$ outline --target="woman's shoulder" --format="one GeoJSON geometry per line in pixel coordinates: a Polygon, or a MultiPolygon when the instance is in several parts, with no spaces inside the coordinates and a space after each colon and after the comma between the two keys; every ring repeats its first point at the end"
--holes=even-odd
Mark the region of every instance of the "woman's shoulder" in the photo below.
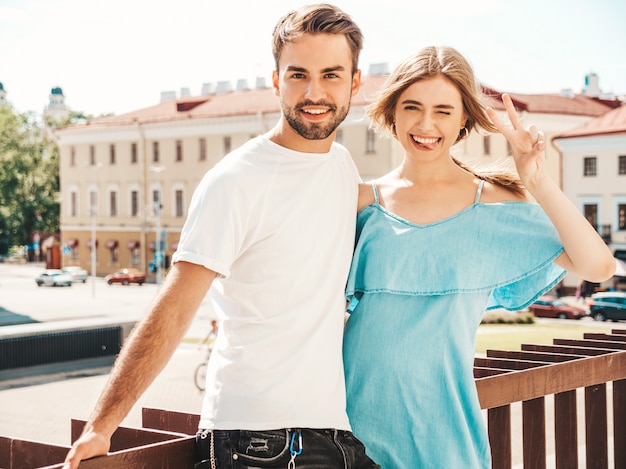
{"type": "Polygon", "coordinates": [[[376,199],[374,189],[375,191],[375,187],[376,181],[369,181],[371,182],[359,183],[358,210],[375,203],[376,199]]]}
{"type": "Polygon", "coordinates": [[[522,194],[520,194],[508,189],[504,186],[490,181],[485,181],[484,183],[479,201],[483,203],[519,202],[529,202],[528,197],[522,194]]]}

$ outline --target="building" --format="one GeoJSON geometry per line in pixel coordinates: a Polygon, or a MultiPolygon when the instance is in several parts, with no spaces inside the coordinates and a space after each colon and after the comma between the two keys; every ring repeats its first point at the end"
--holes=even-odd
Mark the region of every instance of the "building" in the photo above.
{"type": "Polygon", "coordinates": [[[49,97],[49,102],[43,112],[44,116],[54,121],[60,122],[67,118],[70,114],[70,110],[65,103],[65,97],[61,88],[57,86],[52,88],[49,97]]]}
{"type": "Polygon", "coordinates": [[[626,260],[626,105],[623,105],[583,125],[555,137],[553,141],[560,154],[563,182],[562,188],[565,193],[603,237],[616,256],[626,260]]]}
{"type": "Polygon", "coordinates": [[[0,107],[5,107],[9,106],[9,104],[7,100],[7,93],[5,89],[4,90],[4,86],[0,81],[0,107]]]}
{"type": "MultiPolygon", "coordinates": [[[[173,92],[163,93],[160,104],[117,116],[106,116],[57,130],[60,145],[61,225],[64,264],[78,264],[86,268],[92,263],[91,247],[96,245],[95,270],[100,276],[120,268],[133,266],[146,271],[161,261],[166,268],[176,247],[191,195],[204,174],[226,154],[252,137],[265,133],[274,126],[280,114],[279,102],[272,89],[258,80],[255,89],[239,82],[235,90],[221,82],[215,87],[206,84],[201,96],[191,96],[186,92],[177,98],[173,92]]],[[[371,102],[387,76],[370,74],[363,77],[361,89],[353,99],[350,112],[338,130],[336,139],[350,150],[363,179],[368,180],[386,173],[398,165],[402,158],[402,148],[392,139],[378,135],[370,128],[365,106],[371,102]]],[[[550,136],[572,129],[610,110],[610,105],[584,95],[532,95],[512,94],[514,101],[521,112],[523,120],[535,123],[550,136]]],[[[485,164],[498,164],[508,153],[505,139],[501,135],[475,134],[455,147],[455,155],[462,159],[473,159],[485,164]]],[[[555,149],[548,149],[550,173],[560,182],[559,158],[555,149]]],[[[499,92],[487,89],[490,105],[503,112],[499,92]]],[[[151,278],[159,281],[160,271],[151,278]]]]}

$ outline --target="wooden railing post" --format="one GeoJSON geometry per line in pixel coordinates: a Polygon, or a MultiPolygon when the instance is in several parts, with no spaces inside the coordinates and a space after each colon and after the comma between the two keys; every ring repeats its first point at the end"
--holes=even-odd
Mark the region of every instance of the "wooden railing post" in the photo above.
{"type": "Polygon", "coordinates": [[[545,401],[544,397],[540,397],[522,402],[523,428],[523,460],[525,469],[546,469],[546,449],[545,426],[545,401]]]}
{"type": "Polygon", "coordinates": [[[608,469],[607,423],[607,410],[606,383],[590,386],[585,388],[585,399],[586,447],[587,469],[608,469]]]}
{"type": "Polygon", "coordinates": [[[577,422],[576,391],[573,390],[560,393],[554,395],[554,420],[555,442],[556,469],[569,469],[578,467],[578,441],[577,422]]]}
{"type": "Polygon", "coordinates": [[[489,409],[487,413],[488,415],[488,434],[491,447],[492,465],[493,469],[511,469],[512,465],[511,440],[511,405],[505,405],[498,407],[489,409]]]}

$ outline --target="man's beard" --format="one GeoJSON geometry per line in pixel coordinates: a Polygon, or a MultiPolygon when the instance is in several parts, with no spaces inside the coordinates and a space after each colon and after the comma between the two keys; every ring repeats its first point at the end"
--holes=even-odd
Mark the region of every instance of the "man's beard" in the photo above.
{"type": "Polygon", "coordinates": [[[349,105],[338,110],[337,106],[323,102],[316,103],[308,102],[297,104],[293,109],[283,104],[283,113],[288,124],[302,137],[309,140],[321,140],[325,139],[331,135],[343,121],[347,116],[349,109],[349,105]],[[324,106],[329,108],[329,112],[334,113],[334,117],[330,122],[323,124],[304,122],[300,116],[300,111],[304,106],[324,106]]]}

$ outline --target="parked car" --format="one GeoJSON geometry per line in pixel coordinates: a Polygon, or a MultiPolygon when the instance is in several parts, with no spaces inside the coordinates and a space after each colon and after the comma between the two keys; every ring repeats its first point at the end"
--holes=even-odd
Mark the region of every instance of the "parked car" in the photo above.
{"type": "Polygon", "coordinates": [[[527,308],[537,317],[541,317],[567,319],[580,319],[586,316],[587,312],[584,308],[566,304],[565,302],[554,296],[546,295],[540,297],[532,304],[527,308]]]}
{"type": "Polygon", "coordinates": [[[592,295],[591,300],[589,303],[590,313],[589,313],[592,318],[598,321],[613,320],[611,321],[626,320],[626,292],[610,291],[607,292],[600,292],[592,295]]]}
{"type": "Polygon", "coordinates": [[[63,272],[68,274],[72,277],[72,281],[75,283],[79,282],[86,283],[88,275],[88,272],[84,269],[78,266],[67,266],[61,269],[63,272]]]}
{"type": "Polygon", "coordinates": [[[38,286],[72,286],[72,277],[68,274],[59,269],[47,269],[36,277],[35,280],[38,286]]]}
{"type": "Polygon", "coordinates": [[[142,285],[146,280],[146,274],[136,269],[124,269],[108,275],[105,277],[105,281],[110,285],[114,283],[120,283],[123,285],[128,285],[131,283],[136,283],[142,285]]]}

